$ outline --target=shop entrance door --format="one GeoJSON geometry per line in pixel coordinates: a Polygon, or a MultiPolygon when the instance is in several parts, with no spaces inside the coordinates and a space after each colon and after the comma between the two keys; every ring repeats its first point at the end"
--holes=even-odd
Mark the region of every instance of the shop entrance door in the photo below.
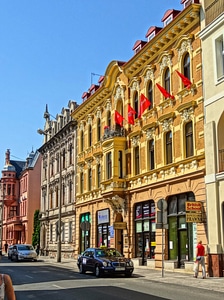
{"type": "Polygon", "coordinates": [[[180,268],[184,268],[185,266],[185,261],[189,260],[188,259],[188,245],[187,230],[185,229],[179,229],[178,232],[178,243],[179,241],[178,250],[178,267],[180,268]]]}

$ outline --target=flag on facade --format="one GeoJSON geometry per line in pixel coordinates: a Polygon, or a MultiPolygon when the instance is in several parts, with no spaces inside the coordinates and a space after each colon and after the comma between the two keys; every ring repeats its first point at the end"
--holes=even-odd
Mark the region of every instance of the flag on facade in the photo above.
{"type": "Polygon", "coordinates": [[[172,95],[163,88],[163,87],[156,83],[156,85],[160,91],[164,96],[165,98],[169,98],[174,99],[174,96],[172,95]]]}
{"type": "Polygon", "coordinates": [[[181,79],[184,85],[185,86],[189,89],[190,89],[192,82],[186,77],[181,73],[176,70],[177,73],[181,79]]]}
{"type": "Polygon", "coordinates": [[[115,110],[115,123],[121,125],[119,126],[123,126],[123,123],[124,117],[115,110]]]}
{"type": "Polygon", "coordinates": [[[128,105],[128,123],[134,125],[134,116],[136,113],[136,112],[130,105],[129,103],[128,105]]]}
{"type": "Polygon", "coordinates": [[[150,100],[142,94],[140,96],[140,106],[139,117],[140,119],[143,113],[151,104],[150,100]]]}

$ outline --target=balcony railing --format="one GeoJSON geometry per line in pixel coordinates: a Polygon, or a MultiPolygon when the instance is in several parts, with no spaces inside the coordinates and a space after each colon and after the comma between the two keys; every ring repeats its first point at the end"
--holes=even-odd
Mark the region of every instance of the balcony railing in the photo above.
{"type": "Polygon", "coordinates": [[[219,152],[219,172],[223,172],[224,170],[224,149],[220,149],[219,152]]]}
{"type": "Polygon", "coordinates": [[[104,134],[102,138],[103,141],[110,138],[117,137],[124,137],[125,135],[125,131],[123,127],[120,127],[116,126],[111,128],[112,127],[106,126],[104,128],[104,134]]]}

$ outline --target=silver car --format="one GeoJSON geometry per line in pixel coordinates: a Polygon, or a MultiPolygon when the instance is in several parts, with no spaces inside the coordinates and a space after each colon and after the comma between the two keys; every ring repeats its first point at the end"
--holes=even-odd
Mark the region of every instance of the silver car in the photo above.
{"type": "Polygon", "coordinates": [[[13,249],[11,255],[11,260],[20,261],[37,261],[37,254],[34,248],[31,244],[15,244],[17,245],[13,245],[13,249]]]}

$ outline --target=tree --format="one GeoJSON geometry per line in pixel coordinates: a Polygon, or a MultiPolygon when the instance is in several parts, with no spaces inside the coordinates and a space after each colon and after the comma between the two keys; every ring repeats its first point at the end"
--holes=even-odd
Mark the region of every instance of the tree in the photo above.
{"type": "Polygon", "coordinates": [[[39,214],[39,210],[36,210],[34,214],[34,220],[33,229],[34,231],[32,237],[32,245],[35,246],[40,243],[40,225],[39,214]]]}

